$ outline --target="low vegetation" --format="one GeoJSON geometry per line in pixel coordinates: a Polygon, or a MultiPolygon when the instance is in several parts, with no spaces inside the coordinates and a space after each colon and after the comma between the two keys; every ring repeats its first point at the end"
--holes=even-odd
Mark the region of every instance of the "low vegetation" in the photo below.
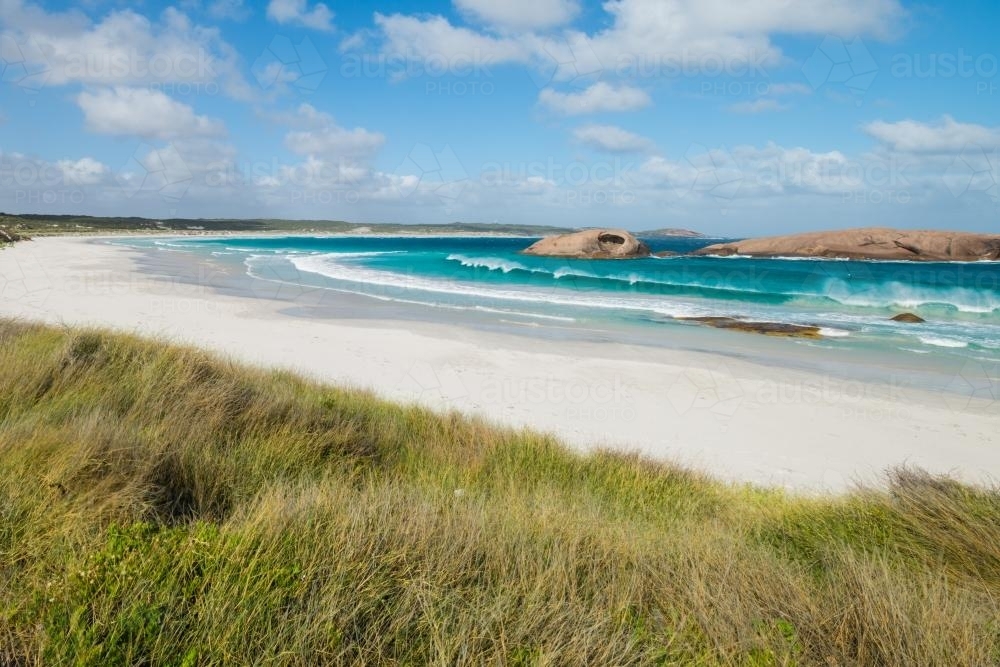
{"type": "Polygon", "coordinates": [[[480,664],[983,665],[1000,663],[1000,493],[909,470],[891,472],[887,490],[860,490],[837,498],[809,498],[721,483],[684,470],[610,452],[583,457],[536,433],[501,429],[476,420],[390,404],[366,393],[321,386],[284,373],[244,368],[195,350],[95,331],[58,329],[0,322],[0,664],[480,664]]]}
{"type": "Polygon", "coordinates": [[[14,231],[10,231],[1,227],[0,228],[0,247],[18,242],[18,241],[27,240],[27,237],[20,233],[14,231]]]}
{"type": "Polygon", "coordinates": [[[421,234],[453,234],[486,233],[535,236],[563,232],[567,229],[557,227],[509,224],[462,223],[436,224],[361,224],[332,220],[240,219],[194,219],[174,218],[154,219],[138,217],[103,217],[79,215],[9,214],[0,212],[0,226],[15,232],[40,236],[51,235],[108,233],[314,233],[421,234]]]}
{"type": "MultiPolygon", "coordinates": [[[[372,234],[501,234],[517,236],[539,237],[575,231],[564,227],[544,225],[458,222],[436,224],[356,223],[334,220],[240,219],[194,219],[174,218],[154,219],[138,217],[106,217],[79,215],[10,214],[0,212],[0,226],[18,232],[40,236],[51,235],[110,233],[255,233],[320,234],[343,233],[372,234]]],[[[702,234],[682,229],[666,228],[636,233],[642,237],[656,239],[677,237],[702,238],[702,234]]]]}

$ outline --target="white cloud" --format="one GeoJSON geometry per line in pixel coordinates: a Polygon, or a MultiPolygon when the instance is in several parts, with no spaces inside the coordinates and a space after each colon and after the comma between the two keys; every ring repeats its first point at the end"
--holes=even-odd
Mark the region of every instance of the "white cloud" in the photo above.
{"type": "Polygon", "coordinates": [[[363,29],[355,32],[341,40],[338,46],[338,51],[342,53],[346,53],[364,48],[372,37],[372,31],[368,29],[363,29]]]}
{"type": "Polygon", "coordinates": [[[139,89],[117,86],[111,89],[83,92],[77,95],[76,102],[84,113],[86,123],[89,130],[102,134],[136,136],[141,138],[166,140],[199,136],[213,136],[224,134],[225,129],[221,122],[195,114],[191,107],[175,100],[159,91],[151,89],[139,89]]]}
{"type": "Polygon", "coordinates": [[[573,133],[574,137],[582,143],[598,150],[615,153],[629,153],[644,152],[650,150],[653,146],[652,141],[647,138],[615,126],[605,125],[595,125],[591,124],[576,128],[573,133]]]}
{"type": "Polygon", "coordinates": [[[283,117],[286,123],[294,127],[303,128],[288,133],[285,138],[285,145],[292,151],[300,155],[311,156],[323,156],[329,159],[336,159],[343,163],[351,163],[371,157],[385,144],[385,137],[380,133],[361,128],[346,129],[338,126],[332,116],[308,104],[302,104],[295,113],[283,117]]]}
{"type": "Polygon", "coordinates": [[[968,144],[991,150],[1000,147],[1000,127],[988,127],[976,124],[960,123],[950,116],[944,115],[940,121],[934,124],[924,123],[909,119],[896,122],[875,121],[864,126],[863,131],[887,147],[898,151],[910,153],[956,153],[962,151],[968,144]]]}
{"type": "Polygon", "coordinates": [[[830,34],[887,36],[893,33],[905,13],[898,0],[765,0],[734,4],[728,0],[611,0],[603,6],[613,17],[612,26],[590,37],[592,47],[607,67],[668,70],[668,65],[679,63],[689,69],[707,73],[721,69],[735,75],[776,64],[782,59],[781,52],[769,39],[775,34],[820,35],[830,34]]]}
{"type": "Polygon", "coordinates": [[[105,165],[92,157],[84,157],[76,159],[61,159],[53,162],[15,152],[0,153],[0,173],[5,174],[5,178],[0,179],[0,201],[17,203],[20,196],[20,203],[43,202],[46,194],[54,201],[59,198],[79,201],[79,193],[86,189],[91,188],[111,182],[111,170],[105,165]],[[64,191],[72,189],[72,197],[64,191]]]}
{"type": "Polygon", "coordinates": [[[455,6],[465,14],[488,25],[508,29],[544,29],[565,24],[573,19],[579,11],[579,3],[575,0],[454,0],[455,6]]]}
{"type": "Polygon", "coordinates": [[[808,193],[822,195],[840,195],[866,187],[865,177],[870,171],[861,160],[851,158],[839,151],[818,152],[802,147],[788,148],[769,142],[764,147],[738,146],[731,151],[732,158],[744,174],[744,194],[757,196],[808,193]]]}
{"type": "Polygon", "coordinates": [[[774,111],[780,111],[787,110],[788,107],[774,99],[768,98],[758,98],[751,101],[744,101],[733,104],[728,107],[730,111],[743,114],[753,114],[774,111]]]}
{"type": "Polygon", "coordinates": [[[402,54],[407,57],[445,59],[449,65],[483,63],[487,64],[530,63],[532,56],[532,49],[526,46],[525,38],[499,37],[484,34],[467,28],[454,26],[443,17],[435,16],[425,19],[397,14],[387,15],[375,13],[375,24],[381,31],[385,40],[383,51],[394,56],[402,54]]]}
{"type": "Polygon", "coordinates": [[[268,18],[280,24],[290,24],[327,32],[333,30],[333,13],[326,4],[319,2],[309,9],[307,0],[270,0],[267,7],[267,14],[268,18]]]}
{"type": "Polygon", "coordinates": [[[214,0],[207,6],[207,12],[212,18],[219,19],[226,19],[240,21],[247,19],[251,13],[250,9],[245,6],[244,0],[214,0]]]}
{"type": "Polygon", "coordinates": [[[801,33],[822,34],[831,33],[843,36],[866,34],[882,37],[890,36],[898,30],[898,22],[906,15],[898,0],[800,0],[792,2],[785,0],[754,0],[750,2],[734,3],[729,0],[618,0],[619,4],[629,4],[641,9],[657,4],[670,5],[682,10],[690,18],[693,25],[709,27],[715,31],[734,33],[801,33]]]}
{"type": "Polygon", "coordinates": [[[164,10],[157,23],[130,10],[112,10],[101,21],[93,22],[81,11],[47,12],[39,6],[17,0],[3,0],[0,22],[5,37],[20,45],[21,55],[29,65],[40,70],[45,84],[58,85],[77,83],[112,85],[171,83],[199,84],[220,83],[224,91],[233,97],[246,98],[253,94],[240,72],[240,59],[234,48],[223,40],[218,29],[193,24],[186,15],[171,6],[164,10]]]}
{"type": "Polygon", "coordinates": [[[944,187],[939,174],[910,172],[911,165],[878,156],[850,156],[840,151],[817,152],[804,147],[784,147],[770,142],[763,146],[741,145],[728,150],[724,147],[709,148],[694,146],[682,157],[673,159],[662,156],[651,157],[640,166],[639,174],[646,177],[646,186],[672,191],[684,196],[724,193],[728,198],[757,199],[776,197],[805,196],[834,197],[843,201],[847,194],[877,190],[881,193],[909,191],[918,179],[925,187],[944,187]]]}
{"type": "Polygon", "coordinates": [[[63,174],[68,183],[83,185],[94,185],[104,180],[110,171],[107,166],[88,156],[74,161],[66,159],[57,161],[56,165],[63,174]]]}
{"type": "Polygon", "coordinates": [[[613,85],[606,82],[598,82],[578,93],[562,93],[549,88],[543,89],[539,95],[539,102],[548,109],[568,115],[575,115],[605,112],[619,112],[636,110],[651,105],[651,99],[644,90],[626,85],[613,85]]]}
{"type": "MultiPolygon", "coordinates": [[[[486,0],[459,0],[460,9],[488,23],[494,32],[457,27],[441,16],[376,15],[376,24],[385,38],[384,51],[426,57],[433,55],[474,57],[482,54],[496,64],[519,63],[544,68],[574,69],[561,61],[554,63],[551,55],[563,41],[574,44],[581,53],[593,54],[606,73],[622,77],[670,77],[682,72],[712,75],[766,75],[767,68],[784,63],[784,55],[770,40],[774,34],[813,36],[830,34],[887,37],[897,32],[906,13],[898,0],[756,0],[736,6],[728,0],[608,0],[601,5],[610,18],[610,26],[591,34],[570,30],[553,37],[540,36],[531,30],[545,24],[530,13],[515,14],[514,8],[528,6],[532,12],[550,12],[555,0],[536,0],[532,2],[499,3],[486,0]],[[521,25],[514,23],[519,15],[525,17],[521,25]]],[[[562,20],[557,11],[551,13],[552,21],[562,20]]]]}

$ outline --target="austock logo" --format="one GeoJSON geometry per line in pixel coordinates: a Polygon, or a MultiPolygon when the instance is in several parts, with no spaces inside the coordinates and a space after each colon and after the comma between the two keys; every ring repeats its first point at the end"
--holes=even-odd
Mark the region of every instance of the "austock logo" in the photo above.
{"type": "Polygon", "coordinates": [[[686,369],[677,376],[667,392],[668,403],[678,415],[683,416],[694,410],[705,410],[718,417],[728,421],[736,414],[746,397],[745,393],[739,381],[726,365],[720,362],[713,367],[686,369]]]}
{"type": "Polygon", "coordinates": [[[116,181],[128,199],[142,192],[153,192],[159,194],[166,202],[177,202],[185,195],[193,180],[193,175],[177,149],[172,145],[157,149],[142,143],[132,154],[126,164],[114,174],[116,181]]]}
{"type": "Polygon", "coordinates": [[[583,88],[598,81],[604,72],[604,67],[587,40],[576,40],[572,41],[563,38],[546,43],[536,67],[528,70],[537,88],[545,88],[554,83],[566,83],[577,88],[583,88]]]}
{"type": "Polygon", "coordinates": [[[422,361],[413,364],[399,382],[395,389],[409,399],[415,399],[424,404],[440,407],[451,407],[468,395],[468,391],[458,371],[450,365],[438,363],[434,364],[422,361]]]}
{"type": "Polygon", "coordinates": [[[469,183],[469,176],[461,162],[450,146],[446,145],[438,152],[426,144],[416,144],[407,155],[394,172],[396,193],[401,198],[407,198],[419,193],[430,194],[436,197],[442,204],[449,205],[456,203],[469,183]]]}
{"type": "Polygon", "coordinates": [[[327,74],[327,66],[312,41],[305,37],[297,45],[284,35],[276,35],[253,63],[251,71],[260,86],[265,90],[286,86],[290,86],[299,93],[310,94],[317,90],[327,74]]]}
{"type": "Polygon", "coordinates": [[[690,145],[684,156],[690,172],[678,185],[677,194],[683,197],[693,193],[707,195],[720,204],[724,213],[737,194],[744,181],[744,173],[726,147],[711,148],[695,143],[690,145]]]}
{"type": "Polygon", "coordinates": [[[964,362],[961,368],[956,372],[948,386],[949,391],[945,395],[945,402],[951,409],[964,411],[968,410],[989,412],[995,414],[1000,406],[1000,362],[995,361],[983,362],[970,359],[964,362]]]}
{"type": "Polygon", "coordinates": [[[803,74],[815,91],[827,86],[844,86],[855,98],[856,105],[860,106],[865,95],[873,83],[878,73],[878,66],[863,41],[859,37],[847,42],[840,38],[828,35],[804,64],[802,68],[803,74]]]}
{"type": "Polygon", "coordinates": [[[28,94],[37,94],[45,84],[48,78],[50,71],[44,52],[37,44],[30,40],[19,43],[12,35],[0,35],[0,77],[4,83],[16,86],[28,94]]]}
{"type": "Polygon", "coordinates": [[[976,144],[967,144],[962,151],[949,166],[945,174],[945,183],[952,194],[957,198],[963,197],[971,193],[981,193],[992,199],[995,204],[1000,203],[1000,148],[994,148],[991,152],[976,144]]]}

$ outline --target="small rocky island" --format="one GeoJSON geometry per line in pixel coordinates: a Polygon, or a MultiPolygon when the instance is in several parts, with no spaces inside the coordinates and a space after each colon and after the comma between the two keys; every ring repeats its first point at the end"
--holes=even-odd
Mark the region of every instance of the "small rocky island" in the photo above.
{"type": "Polygon", "coordinates": [[[859,228],[855,229],[808,233],[752,239],[711,245],[694,252],[695,255],[745,255],[755,257],[812,257],[858,259],[930,261],[967,261],[1000,260],[1000,236],[946,231],[912,231],[887,228],[859,228]]]}
{"type": "Polygon", "coordinates": [[[649,257],[651,253],[647,245],[625,230],[611,229],[591,229],[582,231],[547,237],[536,242],[522,252],[528,255],[577,258],[586,259],[623,259],[649,257]]]}

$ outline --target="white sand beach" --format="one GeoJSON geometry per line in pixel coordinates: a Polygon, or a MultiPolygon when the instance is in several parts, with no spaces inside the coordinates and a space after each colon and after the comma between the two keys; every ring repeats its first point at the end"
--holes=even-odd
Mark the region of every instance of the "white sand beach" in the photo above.
{"type": "Polygon", "coordinates": [[[804,490],[839,491],[859,481],[877,483],[885,468],[906,464],[978,482],[990,482],[1000,474],[1000,450],[995,433],[1000,422],[1000,402],[846,380],[708,354],[607,343],[564,342],[477,331],[457,325],[391,320],[300,317],[281,312],[289,302],[223,293],[206,284],[192,284],[138,270],[138,251],[79,238],[43,238],[0,251],[0,316],[59,324],[104,326],[199,346],[254,364],[291,369],[327,382],[370,389],[389,399],[479,415],[498,422],[553,432],[578,449],[601,447],[629,450],[701,469],[723,478],[804,490]]]}

